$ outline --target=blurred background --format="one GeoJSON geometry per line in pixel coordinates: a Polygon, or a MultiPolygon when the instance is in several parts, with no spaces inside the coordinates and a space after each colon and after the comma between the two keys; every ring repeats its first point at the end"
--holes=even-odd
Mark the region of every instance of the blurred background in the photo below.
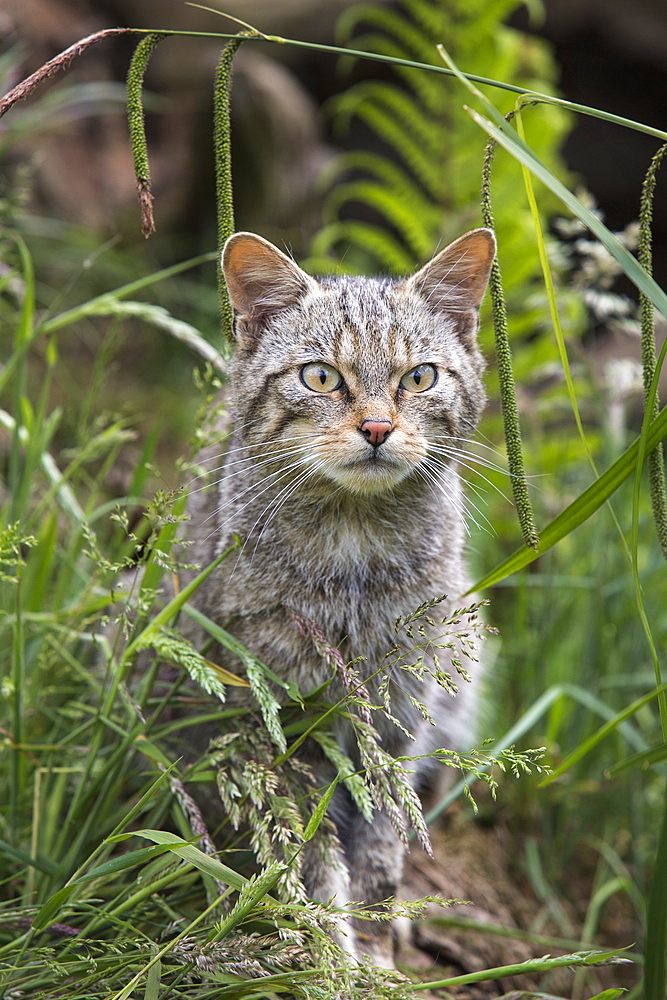
{"type": "MultiPolygon", "coordinates": [[[[237,63],[234,102],[237,225],[287,240],[302,257],[320,220],[321,168],[340,148],[360,139],[333,133],[331,112],[321,112],[331,98],[350,86],[350,80],[389,77],[390,71],[370,61],[342,68],[338,57],[295,47],[253,43],[243,50],[237,63]]],[[[547,41],[554,65],[549,74],[562,97],[662,128],[667,118],[667,7],[659,0],[548,0],[544,3],[470,4],[471,15],[486,7],[500,22],[547,41]]],[[[216,40],[179,38],[160,46],[150,63],[146,84],[153,97],[149,122],[153,187],[158,203],[158,238],[182,239],[184,253],[211,246],[213,183],[210,131],[212,78],[220,49],[216,40]]],[[[39,154],[33,162],[33,198],[47,210],[107,233],[122,225],[131,234],[134,182],[122,115],[110,105],[105,117],[59,120],[57,113],[14,144],[11,158],[25,160],[39,145],[39,154]]],[[[1,20],[5,88],[79,38],[107,27],[123,26],[203,32],[237,30],[232,20],[177,0],[3,0],[1,20]]],[[[592,192],[611,227],[621,229],[636,216],[638,189],[655,143],[645,135],[628,130],[620,143],[618,129],[604,122],[580,116],[572,120],[562,140],[561,152],[568,171],[592,192]]],[[[361,4],[343,0],[213,0],[208,4],[270,33],[321,43],[335,43],[340,15],[361,4]]],[[[67,85],[96,82],[110,85],[124,81],[135,38],[120,38],[91,49],[67,74],[67,85]]],[[[667,201],[658,197],[655,208],[657,266],[664,267],[667,232],[667,201]]],[[[457,56],[456,18],[443,42],[457,56]]],[[[488,21],[479,25],[480,36],[490,31],[488,21]]],[[[382,0],[373,6],[401,7],[382,0]]]]}

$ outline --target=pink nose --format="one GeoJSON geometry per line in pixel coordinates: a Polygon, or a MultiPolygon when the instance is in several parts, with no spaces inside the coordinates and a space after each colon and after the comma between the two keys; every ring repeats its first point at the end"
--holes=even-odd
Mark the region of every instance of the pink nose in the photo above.
{"type": "Polygon", "coordinates": [[[373,447],[377,447],[386,441],[394,426],[390,420],[379,420],[365,419],[361,424],[359,429],[366,439],[373,447]]]}

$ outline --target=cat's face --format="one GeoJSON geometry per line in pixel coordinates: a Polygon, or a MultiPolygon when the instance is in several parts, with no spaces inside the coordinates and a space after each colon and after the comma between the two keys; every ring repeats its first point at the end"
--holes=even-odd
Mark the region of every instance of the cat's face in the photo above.
{"type": "Polygon", "coordinates": [[[343,277],[316,282],[268,242],[250,234],[237,234],[226,243],[223,259],[225,277],[236,312],[237,348],[232,375],[237,422],[247,443],[263,461],[273,457],[277,464],[302,476],[304,481],[327,480],[353,493],[378,494],[392,489],[414,472],[426,477],[428,466],[449,440],[454,451],[475,427],[485,398],[481,382],[483,363],[476,345],[477,309],[485,289],[496,245],[489,230],[477,230],[456,241],[416,274],[403,281],[343,277]]]}

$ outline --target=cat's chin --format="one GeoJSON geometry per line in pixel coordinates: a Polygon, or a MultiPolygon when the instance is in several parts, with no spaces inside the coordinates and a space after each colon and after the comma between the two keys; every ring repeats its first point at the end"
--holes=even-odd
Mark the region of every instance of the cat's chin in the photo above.
{"type": "Polygon", "coordinates": [[[414,470],[413,466],[407,463],[371,460],[349,462],[339,465],[328,465],[324,471],[328,479],[352,493],[370,495],[388,492],[394,488],[410,475],[414,470]]]}

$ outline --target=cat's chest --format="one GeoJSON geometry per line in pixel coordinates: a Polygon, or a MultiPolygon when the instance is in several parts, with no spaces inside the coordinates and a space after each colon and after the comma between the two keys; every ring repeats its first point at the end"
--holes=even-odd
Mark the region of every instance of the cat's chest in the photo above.
{"type": "MultiPolygon", "coordinates": [[[[331,677],[332,666],[310,628],[315,630],[328,646],[339,650],[345,662],[360,656],[364,659],[363,673],[366,678],[385,663],[386,654],[397,644],[396,620],[414,611],[424,601],[447,594],[452,597],[465,591],[462,574],[461,548],[452,526],[440,518],[440,510],[430,508],[427,495],[419,494],[396,503],[386,496],[364,506],[357,501],[344,506],[307,502],[286,504],[275,518],[256,528],[257,515],[247,507],[248,520],[237,530],[243,546],[229,555],[210,580],[206,593],[206,614],[226,627],[281,677],[295,683],[303,691],[311,690],[331,677]],[[297,622],[306,622],[305,631],[297,622]]],[[[230,539],[225,536],[218,544],[227,547],[230,539]]]]}
{"type": "Polygon", "coordinates": [[[333,645],[346,644],[346,655],[382,656],[393,645],[395,619],[410,612],[427,599],[460,590],[454,565],[438,539],[437,524],[428,533],[423,525],[391,523],[379,512],[375,521],[345,520],[321,512],[307,524],[296,518],[293,523],[283,521],[264,534],[255,549],[248,545],[234,565],[230,561],[226,586],[222,587],[229,616],[244,622],[254,641],[264,632],[285,634],[286,620],[292,612],[314,621],[333,645]]]}
{"type": "Polygon", "coordinates": [[[365,513],[364,517],[347,515],[343,512],[318,509],[300,511],[269,524],[257,540],[246,543],[230,576],[230,583],[246,600],[256,593],[258,602],[266,604],[267,596],[272,594],[281,601],[318,602],[345,607],[356,600],[369,599],[383,603],[383,594],[391,601],[393,593],[404,593],[422,584],[442,561],[441,527],[434,518],[420,512],[390,517],[379,503],[377,510],[365,513]]]}

